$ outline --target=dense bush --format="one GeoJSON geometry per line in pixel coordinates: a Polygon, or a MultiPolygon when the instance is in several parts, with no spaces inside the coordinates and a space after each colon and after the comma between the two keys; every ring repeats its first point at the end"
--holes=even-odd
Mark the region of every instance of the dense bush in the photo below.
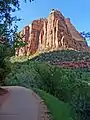
{"type": "MultiPolygon", "coordinates": [[[[17,85],[24,86],[29,88],[31,87],[36,88],[34,87],[39,88],[45,91],[50,93],[55,96],[61,100],[65,102],[67,102],[72,105],[74,109],[79,115],[83,117],[83,120],[88,120],[85,118],[89,115],[86,114],[90,112],[90,101],[89,103],[90,97],[90,86],[88,86],[88,84],[82,81],[86,81],[87,78],[85,77],[83,79],[83,73],[84,71],[84,75],[88,76],[85,74],[87,70],[81,70],[81,71],[77,69],[76,70],[68,69],[59,68],[45,63],[34,62],[26,61],[28,62],[18,63],[14,63],[12,66],[12,72],[7,76],[6,80],[6,84],[9,85],[17,85]]],[[[89,70],[88,71],[89,73],[89,70]]]]}
{"type": "Polygon", "coordinates": [[[66,50],[61,50],[63,51],[56,51],[47,53],[43,53],[40,55],[33,58],[32,60],[38,61],[42,61],[49,62],[50,61],[51,62],[58,61],[58,60],[63,62],[66,61],[72,61],[85,60],[90,60],[90,53],[88,52],[81,52],[83,51],[79,52],[81,51],[66,50]]]}
{"type": "Polygon", "coordinates": [[[40,84],[38,83],[42,80],[40,80],[40,75],[36,72],[34,68],[34,64],[26,62],[28,63],[24,64],[26,63],[18,63],[12,64],[12,71],[6,78],[6,84],[11,85],[18,85],[26,87],[30,87],[28,88],[33,87],[38,87],[36,86],[40,84]]]}
{"type": "Polygon", "coordinates": [[[7,75],[10,71],[10,64],[9,59],[11,55],[12,57],[13,51],[11,47],[7,41],[3,43],[0,42],[0,85],[4,84],[4,80],[7,75]]]}

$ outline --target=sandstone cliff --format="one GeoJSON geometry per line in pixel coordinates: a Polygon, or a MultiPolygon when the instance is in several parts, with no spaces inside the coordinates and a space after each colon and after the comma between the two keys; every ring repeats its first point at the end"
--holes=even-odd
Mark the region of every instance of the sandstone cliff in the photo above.
{"type": "Polygon", "coordinates": [[[23,40],[24,41],[25,41],[29,44],[25,46],[26,47],[16,49],[16,55],[19,56],[34,54],[37,51],[42,51],[40,52],[57,50],[66,49],[71,49],[85,51],[89,51],[89,48],[86,41],[85,40],[75,28],[72,24],[71,25],[70,19],[66,19],[60,12],[60,11],[52,9],[52,11],[50,13],[48,18],[46,19],[41,18],[40,20],[34,20],[30,25],[25,27],[22,31],[22,32],[25,36],[23,40]]]}

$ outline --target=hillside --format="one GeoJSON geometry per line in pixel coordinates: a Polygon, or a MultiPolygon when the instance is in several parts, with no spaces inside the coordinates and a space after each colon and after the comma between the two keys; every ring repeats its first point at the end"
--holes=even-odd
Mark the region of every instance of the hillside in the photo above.
{"type": "MultiPolygon", "coordinates": [[[[63,120],[70,116],[71,117],[67,119],[80,120],[86,120],[90,119],[89,115],[90,111],[89,107],[90,105],[90,101],[88,101],[90,98],[90,63],[88,68],[80,68],[76,69],[74,65],[74,67],[73,69],[69,69],[66,65],[64,68],[60,67],[56,67],[61,63],[67,63],[69,62],[70,64],[74,62],[78,63],[81,62],[88,63],[90,60],[90,53],[88,52],[77,51],[71,50],[65,50],[59,51],[60,50],[57,51],[40,53],[38,52],[35,54],[31,56],[21,56],[13,57],[11,61],[11,73],[7,76],[5,80],[5,84],[10,86],[12,85],[17,86],[15,85],[22,86],[23,86],[27,88],[36,89],[40,89],[54,96],[60,100],[56,105],[59,106],[62,102],[65,104],[61,105],[62,107],[62,111],[59,107],[55,107],[61,110],[62,113],[64,110],[65,114],[67,110],[67,107],[65,111],[64,106],[66,104],[68,104],[73,110],[73,116],[71,116],[71,114],[67,114],[63,117],[61,114],[59,117],[59,113],[56,114],[53,107],[51,109],[51,107],[48,109],[52,111],[52,115],[55,116],[56,119],[54,120],[58,120],[58,117],[63,120]],[[51,65],[54,64],[56,65],[51,65]]],[[[51,102],[53,102],[53,98],[51,99],[48,98],[48,96],[43,96],[43,93],[39,93],[41,94],[43,99],[46,101],[46,102],[48,106],[48,101],[50,106],[52,105],[51,102]]],[[[70,112],[71,113],[71,109],[70,112]]]]}
{"type": "Polygon", "coordinates": [[[78,51],[66,50],[67,51],[64,50],[62,51],[57,51],[45,53],[43,53],[31,59],[33,62],[33,60],[36,61],[43,62],[47,62],[51,64],[56,65],[63,67],[70,68],[90,68],[90,53],[88,52],[82,52],[78,51]]]}
{"type": "Polygon", "coordinates": [[[68,61],[75,61],[86,60],[84,61],[89,60],[90,60],[90,53],[88,52],[77,51],[69,50],[64,50],[60,51],[55,51],[51,52],[43,53],[31,59],[32,60],[37,61],[52,62],[59,61],[63,62],[68,61]]]}
{"type": "MultiPolygon", "coordinates": [[[[12,70],[11,68],[11,73],[6,77],[5,84],[9,86],[13,85],[14,86],[18,85],[19,86],[23,86],[27,88],[32,88],[30,89],[37,88],[43,90],[58,98],[59,100],[69,104],[74,110],[75,112],[73,113],[77,114],[78,119],[74,119],[77,120],[89,120],[85,118],[88,117],[89,117],[88,114],[89,109],[89,105],[90,105],[88,100],[90,99],[90,85],[89,87],[90,79],[90,69],[68,69],[56,67],[46,63],[40,62],[36,62],[28,60],[29,61],[18,63],[20,62],[11,64],[12,70]]],[[[76,117],[76,116],[77,115],[73,116],[76,117]]],[[[63,107],[64,109],[64,106],[63,107]]]]}

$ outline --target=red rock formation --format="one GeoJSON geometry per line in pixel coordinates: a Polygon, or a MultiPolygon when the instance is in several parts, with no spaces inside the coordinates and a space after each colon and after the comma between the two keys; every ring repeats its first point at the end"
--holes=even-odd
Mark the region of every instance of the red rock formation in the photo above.
{"type": "Polygon", "coordinates": [[[19,56],[34,54],[37,51],[49,51],[65,49],[71,49],[85,51],[90,51],[90,49],[87,44],[87,43],[84,39],[75,28],[72,24],[71,25],[70,19],[66,19],[59,11],[53,9],[49,15],[48,19],[43,19],[43,18],[39,20],[34,20],[30,25],[25,27],[23,31],[22,31],[25,36],[25,38],[23,40],[27,42],[29,44],[24,47],[16,50],[16,55],[19,56]]]}
{"type": "Polygon", "coordinates": [[[68,18],[66,19],[65,19],[68,29],[69,30],[71,35],[72,35],[73,40],[75,49],[80,50],[84,49],[83,48],[88,46],[86,41],[85,40],[75,28],[71,23],[69,18],[68,18]],[[75,47],[75,45],[76,45],[76,46],[75,47]]]}
{"type": "Polygon", "coordinates": [[[51,64],[59,66],[65,68],[90,68],[90,61],[76,61],[78,62],[74,61],[75,62],[71,61],[64,62],[58,61],[59,62],[55,61],[57,62],[51,63],[51,64]]]}

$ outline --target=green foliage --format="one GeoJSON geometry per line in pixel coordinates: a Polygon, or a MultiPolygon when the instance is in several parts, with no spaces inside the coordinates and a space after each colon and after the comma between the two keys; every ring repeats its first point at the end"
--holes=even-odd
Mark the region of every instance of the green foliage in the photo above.
{"type": "Polygon", "coordinates": [[[14,42],[14,48],[18,48],[23,47],[26,45],[28,44],[24,41],[23,40],[24,36],[25,37],[22,33],[20,36],[20,33],[16,33],[15,35],[14,42]]]}
{"type": "Polygon", "coordinates": [[[35,86],[33,87],[37,87],[38,84],[39,86],[40,76],[37,72],[36,72],[34,68],[34,64],[32,63],[26,62],[28,63],[18,63],[20,64],[16,63],[15,65],[12,65],[12,71],[6,79],[8,80],[5,82],[9,82],[10,85],[20,85],[26,87],[30,87],[28,88],[35,86]]]}
{"type": "Polygon", "coordinates": [[[3,0],[5,1],[1,0],[0,3],[0,26],[3,26],[1,27],[0,28],[0,36],[1,36],[5,35],[3,36],[10,40],[11,38],[12,40],[13,36],[17,29],[17,27],[15,23],[17,23],[15,22],[21,19],[19,19],[15,16],[12,15],[13,11],[14,13],[15,11],[20,9],[20,7],[19,9],[20,5],[18,0],[3,0]],[[13,22],[15,24],[13,28],[12,26],[13,22]]]}
{"type": "Polygon", "coordinates": [[[78,53],[78,51],[68,50],[64,50],[60,51],[56,51],[47,53],[43,53],[39,56],[37,56],[31,60],[38,61],[43,61],[48,62],[61,61],[63,62],[68,61],[73,61],[86,60],[90,60],[90,53],[88,52],[83,52],[79,51],[78,53]]]}
{"type": "Polygon", "coordinates": [[[4,42],[6,43],[1,44],[3,43],[0,43],[0,85],[3,84],[4,84],[4,80],[6,76],[10,71],[10,61],[9,63],[10,55],[11,57],[13,55],[13,51],[12,47],[7,43],[9,42],[4,42]]]}
{"type": "MultiPolygon", "coordinates": [[[[6,76],[10,71],[9,61],[8,61],[10,56],[12,56],[12,52],[13,54],[15,49],[12,48],[12,46],[10,46],[9,41],[12,45],[12,40],[15,44],[14,47],[19,47],[17,46],[21,47],[26,45],[26,43],[21,41],[18,41],[16,42],[17,37],[16,34],[18,26],[17,27],[16,22],[22,20],[20,19],[16,16],[12,16],[14,15],[12,14],[18,10],[20,10],[20,1],[18,0],[0,0],[0,85],[4,83],[4,80],[6,76]],[[6,61],[7,56],[8,58],[6,61]]],[[[31,3],[31,0],[30,1],[31,3]]]]}
{"type": "MultiPolygon", "coordinates": [[[[18,10],[20,10],[20,0],[0,0],[0,37],[3,36],[10,40],[13,40],[15,37],[15,35],[17,31],[18,26],[17,26],[16,22],[21,20],[22,19],[17,17],[19,16],[14,16],[13,13],[14,13],[18,10]]],[[[34,0],[29,0],[30,2],[34,0]]],[[[28,0],[23,1],[25,2],[28,0]]]]}
{"type": "Polygon", "coordinates": [[[56,98],[48,93],[45,92],[41,90],[37,89],[35,89],[35,93],[36,91],[38,95],[40,95],[43,100],[44,100],[50,111],[52,120],[73,120],[73,113],[71,108],[69,104],[68,106],[68,104],[61,101],[56,98]]]}
{"type": "MultiPolygon", "coordinates": [[[[86,83],[84,82],[82,82],[87,80],[87,78],[83,78],[83,71],[81,71],[77,69],[74,70],[70,69],[66,69],[53,66],[49,65],[50,64],[36,62],[26,61],[28,62],[18,63],[14,63],[12,66],[12,72],[7,76],[6,81],[7,85],[19,85],[30,88],[39,88],[47,92],[48,92],[61,100],[68,103],[73,106],[74,110],[81,116],[83,120],[88,120],[85,118],[89,115],[87,115],[87,111],[90,111],[89,106],[90,108],[90,86],[86,83]]],[[[84,72],[84,77],[85,75],[85,73],[86,69],[84,72]]]]}
{"type": "Polygon", "coordinates": [[[85,38],[90,38],[90,32],[86,32],[84,31],[80,33],[82,34],[81,35],[85,38]]]}
{"type": "Polygon", "coordinates": [[[40,55],[40,52],[38,50],[35,54],[28,56],[15,56],[11,57],[10,61],[12,62],[10,63],[20,62],[24,62],[30,60],[35,57],[40,55]]]}

